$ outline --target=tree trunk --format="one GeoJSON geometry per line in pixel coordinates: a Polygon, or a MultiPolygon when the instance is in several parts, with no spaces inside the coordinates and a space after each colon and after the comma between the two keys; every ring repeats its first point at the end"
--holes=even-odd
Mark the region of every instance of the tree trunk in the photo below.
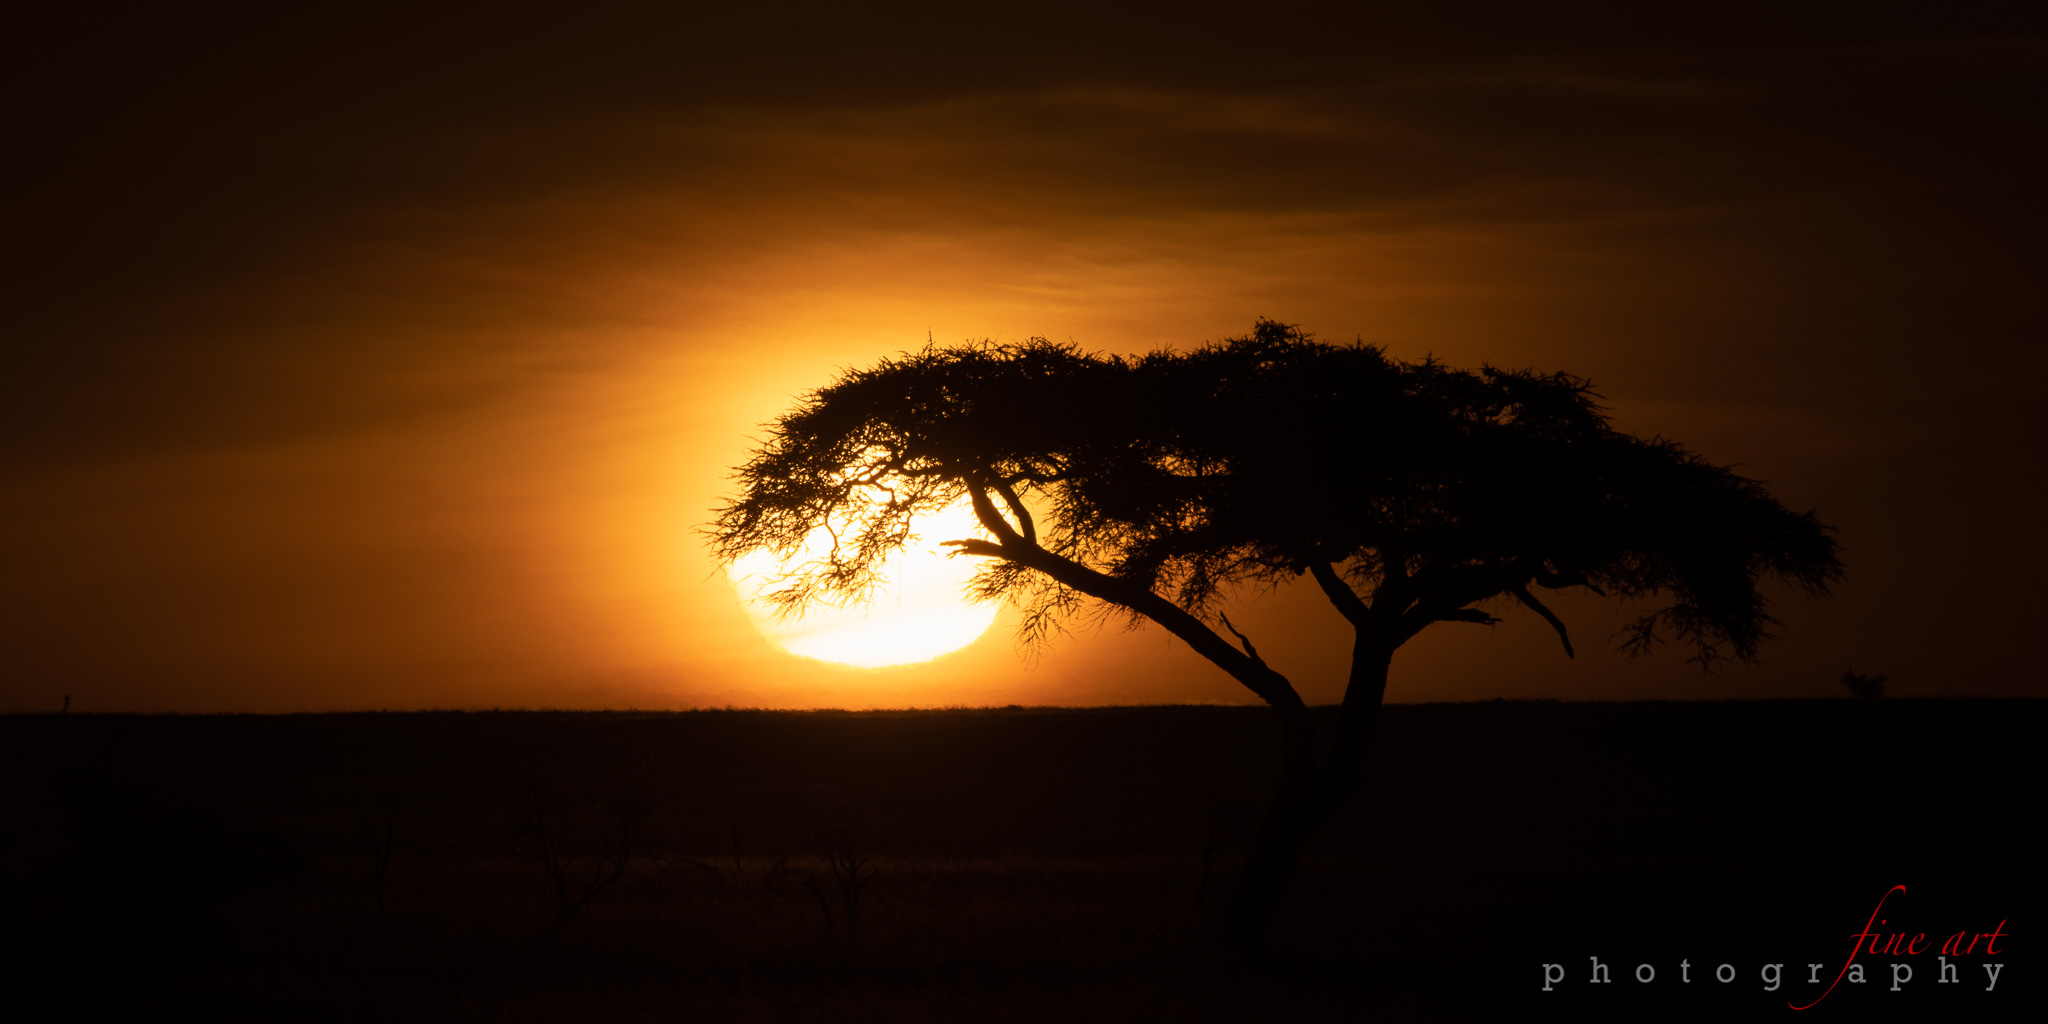
{"type": "Polygon", "coordinates": [[[1292,793],[1284,780],[1280,791],[1276,792],[1251,850],[1222,909],[1220,922],[1224,944],[1242,955],[1260,956],[1272,923],[1292,883],[1306,845],[1316,829],[1309,808],[1306,789],[1292,793]]]}
{"type": "Polygon", "coordinates": [[[1273,920],[1284,900],[1308,844],[1362,789],[1366,756],[1382,702],[1393,647],[1361,631],[1355,645],[1350,675],[1337,731],[1327,758],[1319,758],[1313,724],[1305,706],[1275,706],[1282,719],[1283,772],[1257,837],[1223,909],[1220,923],[1225,944],[1244,955],[1261,955],[1273,920]]]}

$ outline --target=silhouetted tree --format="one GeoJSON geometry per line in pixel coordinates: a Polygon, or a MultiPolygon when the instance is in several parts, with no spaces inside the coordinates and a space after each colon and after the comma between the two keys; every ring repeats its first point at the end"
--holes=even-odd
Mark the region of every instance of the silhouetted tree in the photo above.
{"type": "Polygon", "coordinates": [[[1840,677],[1841,684],[1852,697],[1872,700],[1881,698],[1884,686],[1890,680],[1882,674],[1865,674],[1857,673],[1852,670],[1845,670],[1840,677]]]}
{"type": "Polygon", "coordinates": [[[1046,341],[935,347],[844,374],[778,420],[736,476],[742,491],[718,512],[710,537],[724,561],[764,548],[789,557],[815,529],[831,529],[831,550],[783,575],[772,594],[786,608],[868,594],[887,555],[912,538],[916,517],[968,499],[986,535],[944,541],[960,554],[988,559],[970,588],[977,599],[1009,598],[1023,608],[1022,640],[1041,643],[1087,603],[1165,628],[1277,710],[1283,735],[1283,775],[1223,916],[1227,935],[1251,947],[1261,943],[1308,840],[1358,792],[1391,660],[1401,644],[1436,622],[1497,623],[1485,604],[1503,597],[1545,619],[1571,655],[1566,626],[1533,591],[1577,587],[1616,597],[1661,599],[1623,631],[1624,648],[1637,654],[1667,637],[1688,644],[1703,667],[1725,657],[1752,662],[1773,623],[1758,585],[1768,576],[1817,594],[1842,575],[1829,527],[1780,505],[1762,486],[1660,438],[1645,439],[1611,430],[1587,381],[1565,374],[1399,362],[1374,346],[1321,344],[1293,326],[1261,320],[1247,337],[1136,358],[1101,356],[1046,341]],[[1216,607],[1229,589],[1271,585],[1310,576],[1355,633],[1339,726],[1325,750],[1298,691],[1216,607]]]}

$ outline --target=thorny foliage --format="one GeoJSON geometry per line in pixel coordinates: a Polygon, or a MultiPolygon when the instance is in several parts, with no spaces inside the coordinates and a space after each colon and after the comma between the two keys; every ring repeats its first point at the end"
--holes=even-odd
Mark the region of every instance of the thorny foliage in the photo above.
{"type": "Polygon", "coordinates": [[[1791,513],[1759,484],[1669,441],[1613,431],[1588,381],[1566,374],[1395,361],[1374,345],[1327,345],[1292,326],[1262,319],[1248,336],[1134,358],[1097,355],[1043,339],[930,348],[845,374],[768,427],[768,437],[735,473],[740,489],[708,529],[717,555],[727,562],[760,548],[788,557],[818,528],[831,531],[831,551],[791,570],[773,596],[784,608],[865,595],[887,555],[910,538],[915,518],[978,495],[985,535],[957,543],[960,555],[989,559],[971,586],[975,599],[1010,599],[1024,608],[1023,640],[1042,641],[1093,598],[1047,575],[1044,556],[1098,571],[1128,593],[1147,590],[1213,621],[1219,597],[1234,588],[1274,586],[1326,564],[1375,612],[1389,610],[1396,644],[1434,621],[1497,622],[1474,604],[1510,596],[1564,630],[1528,587],[1584,587],[1612,596],[1669,600],[1622,631],[1623,648],[1637,653],[1669,636],[1690,645],[1703,666],[1724,656],[1753,661],[1773,622],[1759,587],[1769,577],[1818,594],[1843,575],[1831,531],[1809,513],[1791,513]]]}

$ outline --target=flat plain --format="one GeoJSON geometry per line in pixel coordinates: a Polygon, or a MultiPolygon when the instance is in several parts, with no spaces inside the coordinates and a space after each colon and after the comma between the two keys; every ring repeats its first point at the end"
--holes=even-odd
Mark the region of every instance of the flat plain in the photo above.
{"type": "Polygon", "coordinates": [[[28,1019],[78,1017],[96,1009],[197,1009],[213,1019],[700,1020],[1260,1020],[1727,1019],[1783,1015],[1833,977],[1882,896],[1886,931],[2005,933],[1999,956],[1962,957],[1963,980],[1939,982],[1933,954],[1864,958],[1870,980],[1839,985],[1809,1016],[2026,1020],[2041,995],[2040,866],[2048,861],[2041,747],[2048,701],[1910,700],[1422,704],[1385,709],[1367,790],[1314,847],[1263,960],[1229,956],[1213,940],[1215,914],[1277,766],[1274,724],[1263,708],[1025,708],[882,712],[419,712],[249,716],[69,714],[0,716],[0,759],[10,811],[0,825],[7,1000],[28,1019]],[[1915,978],[1891,992],[1893,961],[1911,964],[1915,978]],[[1986,992],[1984,965],[2010,966],[1986,992]],[[1596,958],[1615,980],[1588,982],[1596,958]],[[1566,976],[1544,993],[1546,963],[1566,976]]]}

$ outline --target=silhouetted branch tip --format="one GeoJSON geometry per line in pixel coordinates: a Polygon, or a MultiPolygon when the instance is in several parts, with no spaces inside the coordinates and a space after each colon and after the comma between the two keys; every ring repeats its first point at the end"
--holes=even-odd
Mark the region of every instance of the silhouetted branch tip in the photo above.
{"type": "Polygon", "coordinates": [[[1227,616],[1219,613],[1221,623],[1240,643],[1246,656],[1256,664],[1263,668],[1266,664],[1257,652],[1249,638],[1233,626],[1227,616]]]}
{"type": "Polygon", "coordinates": [[[1561,619],[1530,593],[1525,586],[1517,586],[1509,592],[1521,603],[1542,617],[1556,632],[1568,658],[1575,658],[1575,653],[1565,625],[1561,619]]]}

